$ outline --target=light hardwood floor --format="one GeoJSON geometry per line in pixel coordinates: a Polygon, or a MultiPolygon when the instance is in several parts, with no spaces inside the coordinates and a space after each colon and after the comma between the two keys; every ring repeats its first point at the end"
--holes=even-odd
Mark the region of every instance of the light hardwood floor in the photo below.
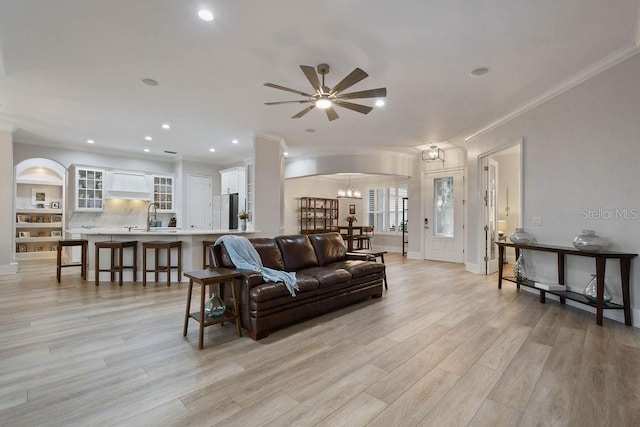
{"type": "Polygon", "coordinates": [[[122,288],[104,281],[99,288],[80,280],[79,271],[65,269],[61,286],[56,282],[53,262],[23,262],[18,276],[0,276],[0,426],[115,425],[148,426],[222,425],[229,426],[285,425],[360,426],[466,426],[564,425],[640,426],[640,330],[605,319],[603,328],[596,326],[594,315],[554,302],[540,305],[536,296],[507,285],[499,292],[495,278],[469,274],[459,265],[408,260],[391,253],[387,258],[389,289],[384,296],[284,329],[259,342],[237,337],[233,325],[205,329],[205,348],[198,351],[197,324],[191,322],[186,339],[181,335],[187,285],[126,283],[122,288]]]}

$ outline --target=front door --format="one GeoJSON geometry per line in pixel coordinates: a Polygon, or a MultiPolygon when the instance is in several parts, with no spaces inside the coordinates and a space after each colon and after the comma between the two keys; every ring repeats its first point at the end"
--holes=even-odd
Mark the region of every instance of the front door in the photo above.
{"type": "Polygon", "coordinates": [[[463,218],[464,182],[464,175],[462,170],[428,174],[425,179],[425,215],[424,222],[425,244],[425,259],[439,261],[453,262],[460,263],[464,261],[463,218]]]}
{"type": "Polygon", "coordinates": [[[189,175],[189,194],[188,209],[189,220],[188,227],[191,229],[212,229],[212,220],[213,216],[212,209],[212,178],[209,176],[189,175]]]}

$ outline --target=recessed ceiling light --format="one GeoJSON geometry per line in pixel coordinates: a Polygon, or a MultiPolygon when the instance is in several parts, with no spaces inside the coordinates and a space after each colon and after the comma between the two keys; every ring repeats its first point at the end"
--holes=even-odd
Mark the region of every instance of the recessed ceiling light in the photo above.
{"type": "Polygon", "coordinates": [[[381,99],[379,99],[375,101],[375,106],[380,107],[384,106],[385,104],[385,100],[381,99]]]}
{"type": "Polygon", "coordinates": [[[146,148],[142,151],[149,153],[147,152],[150,152],[150,149],[146,148]]]}
{"type": "Polygon", "coordinates": [[[167,130],[170,129],[170,124],[166,123],[165,123],[163,124],[162,124],[161,128],[162,126],[162,128],[167,130]]]}
{"type": "Polygon", "coordinates": [[[152,139],[152,137],[150,136],[145,136],[144,139],[148,141],[151,141],[152,139]]]}
{"type": "Polygon", "coordinates": [[[215,152],[216,151],[215,148],[210,148],[209,151],[211,152],[215,152]]]}
{"type": "Polygon", "coordinates": [[[145,84],[149,86],[156,86],[159,84],[158,81],[155,80],[151,78],[143,78],[142,81],[145,84]]]}
{"type": "Polygon", "coordinates": [[[88,139],[86,142],[90,144],[94,144],[96,142],[92,139],[88,139]]]}
{"type": "Polygon", "coordinates": [[[313,133],[317,131],[314,129],[308,128],[310,129],[306,129],[306,132],[311,133],[313,133]]]}
{"type": "Polygon", "coordinates": [[[284,152],[283,154],[284,156],[288,156],[290,154],[288,152],[284,152]]]}
{"type": "Polygon", "coordinates": [[[198,12],[198,16],[203,20],[208,22],[213,21],[214,17],[213,13],[211,11],[203,9],[198,12]]]}
{"type": "Polygon", "coordinates": [[[480,67],[473,70],[469,73],[473,76],[482,76],[488,73],[489,72],[489,68],[484,67],[480,67]]]}
{"type": "Polygon", "coordinates": [[[236,139],[235,139],[233,140],[232,141],[233,144],[237,144],[240,142],[236,139]]]}

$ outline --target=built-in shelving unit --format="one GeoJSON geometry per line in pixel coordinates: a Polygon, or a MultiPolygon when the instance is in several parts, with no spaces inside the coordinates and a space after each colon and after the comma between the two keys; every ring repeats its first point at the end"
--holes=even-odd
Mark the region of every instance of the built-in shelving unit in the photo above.
{"type": "Polygon", "coordinates": [[[305,234],[321,233],[338,230],[339,203],[337,199],[320,198],[312,197],[302,197],[300,207],[300,233],[305,234]]]}
{"type": "Polygon", "coordinates": [[[65,199],[64,187],[65,169],[59,164],[47,159],[30,159],[22,162],[16,166],[15,185],[14,248],[16,259],[41,258],[52,257],[56,255],[57,241],[63,238],[64,230],[64,214],[63,203],[65,199]]]}
{"type": "Polygon", "coordinates": [[[405,256],[407,255],[408,247],[408,231],[407,227],[408,223],[408,198],[403,196],[402,201],[402,220],[401,224],[402,230],[402,255],[405,256]]]}

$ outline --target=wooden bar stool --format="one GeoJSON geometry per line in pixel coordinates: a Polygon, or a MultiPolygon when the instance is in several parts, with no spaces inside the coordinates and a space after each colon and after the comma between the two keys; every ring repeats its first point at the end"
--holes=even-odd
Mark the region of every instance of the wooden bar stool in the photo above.
{"type": "Polygon", "coordinates": [[[164,242],[166,241],[151,241],[142,243],[143,257],[143,286],[146,287],[147,277],[147,272],[151,272],[155,273],[155,282],[158,283],[158,277],[160,272],[166,273],[167,286],[170,286],[171,282],[171,269],[177,268],[178,272],[177,279],[179,283],[182,273],[182,241],[164,242]],[[155,258],[154,268],[150,269],[147,266],[147,249],[153,249],[155,258]],[[159,265],[159,250],[166,250],[166,265],[159,265]],[[171,256],[171,250],[176,248],[178,257],[177,261],[177,265],[172,265],[171,256]]]}
{"type": "Polygon", "coordinates": [[[111,276],[110,277],[112,283],[115,279],[115,273],[119,273],[119,286],[122,286],[123,280],[123,271],[125,268],[129,268],[133,269],[133,282],[137,281],[137,247],[138,241],[127,241],[123,242],[105,241],[95,243],[95,285],[99,286],[99,276],[100,272],[110,272],[111,276]],[[100,269],[100,249],[111,249],[110,269],[100,269]],[[126,248],[133,248],[133,260],[132,265],[124,265],[123,260],[123,253],[126,248]]]}
{"type": "Polygon", "coordinates": [[[201,243],[203,243],[203,269],[206,269],[210,267],[210,265],[209,250],[210,246],[214,245],[215,241],[205,240],[201,243]]]}
{"type": "Polygon", "coordinates": [[[57,244],[57,266],[56,277],[59,284],[61,280],[61,269],[68,267],[81,267],[81,276],[85,281],[87,278],[87,262],[88,240],[84,239],[71,239],[67,240],[59,240],[57,244]],[[81,254],[81,263],[74,263],[62,264],[62,253],[63,247],[74,247],[77,246],[81,246],[82,253],[81,254]]]}

